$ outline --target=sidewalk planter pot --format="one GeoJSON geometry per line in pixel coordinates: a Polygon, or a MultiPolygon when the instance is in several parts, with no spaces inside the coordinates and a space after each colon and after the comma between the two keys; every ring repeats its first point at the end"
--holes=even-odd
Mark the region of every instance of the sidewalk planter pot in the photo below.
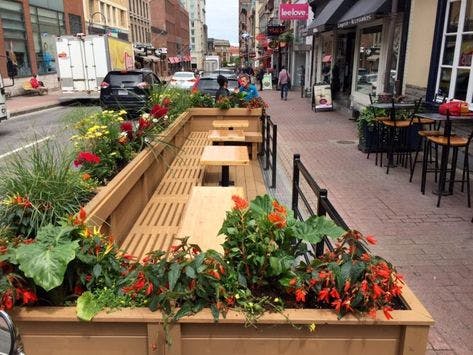
{"type": "MultiPolygon", "coordinates": [[[[13,309],[12,315],[21,333],[27,355],[58,354],[157,354],[162,355],[227,354],[231,355],[302,354],[425,354],[429,328],[433,323],[432,318],[408,287],[404,286],[402,297],[406,309],[392,312],[393,320],[385,320],[383,313],[379,310],[376,319],[346,316],[339,321],[334,311],[326,309],[286,309],[287,318],[280,314],[267,313],[258,320],[257,327],[246,327],[244,314],[231,311],[216,324],[209,309],[205,309],[194,316],[183,318],[169,326],[168,334],[172,342],[171,346],[166,344],[161,312],[152,312],[146,308],[128,308],[109,312],[101,312],[90,322],[78,321],[75,307],[26,307],[13,309]],[[315,323],[315,331],[310,332],[307,327],[315,323]]],[[[178,155],[178,150],[169,146],[181,147],[192,130],[205,131],[211,129],[213,120],[243,118],[250,121],[250,129],[260,130],[260,120],[261,110],[232,109],[224,111],[216,109],[191,109],[180,116],[160,137],[162,142],[155,144],[153,151],[148,149],[142,152],[90,201],[86,208],[91,223],[109,230],[120,245],[132,227],[138,215],[163,177],[170,163],[178,155]]]]}
{"type": "Polygon", "coordinates": [[[431,316],[406,285],[403,291],[403,299],[409,310],[392,311],[393,320],[386,321],[380,310],[376,320],[346,316],[339,321],[332,310],[308,309],[287,309],[286,313],[293,324],[303,329],[295,329],[281,314],[265,314],[258,322],[257,327],[245,327],[244,315],[232,311],[228,313],[226,318],[215,323],[210,311],[206,309],[191,317],[184,318],[170,326],[169,334],[172,340],[172,345],[166,345],[160,312],[152,312],[144,308],[124,309],[110,313],[102,312],[89,323],[79,321],[76,317],[74,307],[50,308],[24,308],[15,310],[14,317],[21,331],[27,354],[39,355],[46,354],[139,354],[176,355],[222,354],[234,355],[299,354],[377,354],[425,354],[429,328],[433,323],[431,316]],[[313,323],[317,326],[314,332],[309,331],[307,326],[313,323]]]}
{"type": "MultiPolygon", "coordinates": [[[[378,136],[378,132],[374,125],[369,125],[363,122],[359,134],[359,140],[358,149],[364,153],[386,152],[386,149],[381,148],[377,149],[378,136]]],[[[411,151],[415,151],[418,145],[419,139],[418,131],[420,130],[420,125],[415,125],[409,128],[408,139],[408,145],[411,151]]]]}

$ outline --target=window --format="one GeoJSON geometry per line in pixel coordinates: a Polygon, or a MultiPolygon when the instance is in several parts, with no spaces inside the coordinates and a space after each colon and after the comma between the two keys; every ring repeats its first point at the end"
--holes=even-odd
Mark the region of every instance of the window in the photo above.
{"type": "Polygon", "coordinates": [[[92,17],[92,16],[95,11],[94,0],[89,0],[89,16],[92,17]]]}
{"type": "Polygon", "coordinates": [[[61,12],[49,10],[34,6],[30,6],[30,11],[34,45],[38,66],[38,74],[56,73],[56,37],[65,34],[64,14],[61,12]]]}
{"type": "Polygon", "coordinates": [[[0,16],[2,20],[4,40],[5,42],[5,50],[7,51],[8,55],[13,62],[17,64],[18,72],[18,76],[27,76],[31,75],[31,69],[29,64],[28,55],[26,44],[26,40],[22,4],[15,1],[2,0],[0,3],[0,16]]]}
{"type": "Polygon", "coordinates": [[[81,17],[77,15],[69,14],[70,32],[74,35],[82,32],[82,22],[81,17]]]}
{"type": "Polygon", "coordinates": [[[472,71],[473,39],[473,0],[449,0],[447,4],[446,21],[445,20],[441,57],[438,74],[436,90],[441,96],[473,102],[473,84],[472,71]]]}
{"type": "Polygon", "coordinates": [[[382,26],[371,27],[362,29],[360,34],[358,68],[356,86],[356,91],[367,95],[376,93],[378,81],[378,72],[380,60],[381,48],[381,42],[382,26]]]}

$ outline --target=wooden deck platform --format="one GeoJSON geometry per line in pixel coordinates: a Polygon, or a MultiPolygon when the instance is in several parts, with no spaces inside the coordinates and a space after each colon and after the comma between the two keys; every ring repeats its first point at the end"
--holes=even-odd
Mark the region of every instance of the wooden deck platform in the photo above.
{"type": "MultiPolygon", "coordinates": [[[[217,186],[221,173],[221,167],[205,167],[200,164],[200,160],[204,147],[212,144],[208,137],[208,132],[192,132],[182,147],[181,151],[172,163],[151,199],[145,207],[128,235],[120,247],[127,252],[141,259],[149,252],[155,250],[168,250],[170,246],[174,244],[174,239],[178,233],[184,209],[189,198],[192,186],[217,186]]],[[[257,196],[267,193],[262,173],[258,160],[254,158],[248,165],[230,167],[230,179],[234,181],[236,186],[241,186],[247,198],[251,200],[257,196]]]]}

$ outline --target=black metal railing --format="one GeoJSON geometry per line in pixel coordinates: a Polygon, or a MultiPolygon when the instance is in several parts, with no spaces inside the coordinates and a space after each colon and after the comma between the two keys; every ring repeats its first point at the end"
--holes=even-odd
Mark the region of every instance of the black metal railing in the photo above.
{"type": "Polygon", "coordinates": [[[277,125],[273,123],[269,115],[264,115],[261,117],[262,123],[262,135],[263,137],[262,150],[260,153],[262,160],[261,162],[265,171],[271,169],[271,183],[270,187],[275,189],[276,185],[276,180],[277,158],[277,125]]]}
{"type": "MultiPolygon", "coordinates": [[[[298,201],[302,201],[305,208],[310,216],[327,216],[332,220],[340,227],[346,230],[350,229],[328,198],[328,191],[325,189],[320,187],[308,171],[301,161],[299,154],[294,154],[293,160],[292,203],[292,209],[296,218],[304,221],[304,217],[298,201]],[[306,195],[301,188],[301,176],[305,181],[310,189],[315,195],[317,199],[317,203],[316,210],[314,210],[306,195]]],[[[316,257],[323,255],[325,246],[328,250],[333,251],[333,247],[329,239],[325,236],[321,242],[312,246],[315,252],[316,257]]]]}

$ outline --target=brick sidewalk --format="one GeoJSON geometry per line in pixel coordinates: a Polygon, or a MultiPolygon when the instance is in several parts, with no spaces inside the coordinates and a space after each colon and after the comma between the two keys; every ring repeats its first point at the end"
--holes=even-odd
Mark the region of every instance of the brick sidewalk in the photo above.
{"type": "Polygon", "coordinates": [[[356,124],[338,112],[312,112],[309,99],[302,99],[298,92],[290,92],[288,101],[280,101],[278,92],[264,91],[261,96],[269,103],[268,113],[278,126],[278,187],[273,194],[283,197],[285,203],[289,203],[292,172],[292,158],[294,153],[300,153],[302,161],[319,184],[328,189],[330,199],[349,226],[364,233],[376,235],[378,243],[372,250],[392,262],[405,277],[409,285],[432,315],[436,322],[429,335],[428,354],[473,354],[473,304],[470,300],[473,293],[473,225],[470,221],[473,215],[473,209],[467,208],[466,195],[456,189],[454,195],[442,198],[441,207],[436,209],[436,196],[431,193],[435,187],[433,177],[429,175],[425,196],[420,193],[420,165],[416,166],[417,174],[410,184],[408,169],[396,167],[387,176],[384,168],[375,166],[373,157],[368,160],[357,148],[356,124]]]}
{"type": "Polygon", "coordinates": [[[57,90],[55,91],[51,91],[46,95],[38,96],[40,95],[16,96],[7,99],[6,103],[7,109],[11,116],[16,116],[22,114],[31,112],[43,109],[60,105],[60,97],[63,91],[57,90]]]}

